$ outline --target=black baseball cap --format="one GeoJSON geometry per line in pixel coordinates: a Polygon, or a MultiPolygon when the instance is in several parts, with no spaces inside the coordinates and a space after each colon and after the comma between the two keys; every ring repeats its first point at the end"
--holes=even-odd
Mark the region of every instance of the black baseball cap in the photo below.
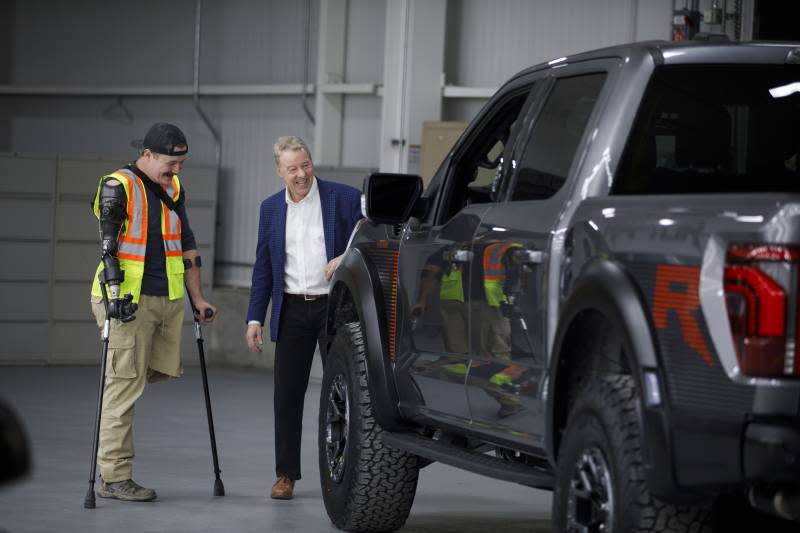
{"type": "Polygon", "coordinates": [[[149,149],[153,152],[160,154],[174,156],[184,155],[188,153],[188,144],[184,134],[177,126],[167,123],[156,123],[151,126],[143,140],[142,149],[149,149]]]}

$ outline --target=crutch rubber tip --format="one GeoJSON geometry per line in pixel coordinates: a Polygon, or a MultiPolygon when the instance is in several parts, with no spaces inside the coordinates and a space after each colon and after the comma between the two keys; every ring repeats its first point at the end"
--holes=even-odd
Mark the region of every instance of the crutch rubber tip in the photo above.
{"type": "Polygon", "coordinates": [[[216,479],[214,485],[214,496],[223,496],[225,495],[225,491],[224,486],[221,479],[216,479]]]}
{"type": "Polygon", "coordinates": [[[94,509],[96,506],[96,502],[95,497],[94,490],[90,488],[87,492],[84,502],[84,508],[89,509],[94,509]]]}

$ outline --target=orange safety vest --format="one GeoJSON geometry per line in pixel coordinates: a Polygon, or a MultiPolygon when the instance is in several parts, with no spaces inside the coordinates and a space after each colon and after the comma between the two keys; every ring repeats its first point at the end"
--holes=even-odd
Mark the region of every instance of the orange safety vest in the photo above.
{"type": "MultiPolygon", "coordinates": [[[[103,182],[108,179],[115,179],[121,183],[125,190],[127,198],[127,219],[118,240],[118,258],[125,277],[120,289],[121,294],[132,293],[134,302],[138,302],[141,290],[147,241],[148,217],[147,198],[144,185],[139,177],[129,169],[120,169],[100,179],[93,207],[94,214],[99,220],[99,195],[103,182]]],[[[166,268],[169,299],[174,300],[182,298],[184,294],[183,275],[184,271],[181,238],[181,223],[178,214],[171,210],[161,201],[161,230],[166,259],[166,268]]],[[[169,185],[162,187],[175,202],[179,199],[181,186],[179,178],[176,174],[169,185]]],[[[104,267],[101,261],[96,271],[92,287],[92,296],[102,296],[97,276],[104,267]]]]}

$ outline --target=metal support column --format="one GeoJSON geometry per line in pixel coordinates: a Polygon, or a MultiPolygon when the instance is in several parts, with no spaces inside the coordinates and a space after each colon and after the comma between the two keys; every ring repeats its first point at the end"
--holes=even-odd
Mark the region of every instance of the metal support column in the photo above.
{"type": "Polygon", "coordinates": [[[444,44],[446,24],[446,0],[395,0],[387,3],[386,20],[386,36],[384,52],[384,81],[381,135],[380,169],[386,172],[405,172],[408,166],[409,145],[420,145],[422,135],[422,123],[427,120],[441,120],[442,78],[444,67],[444,44]]]}

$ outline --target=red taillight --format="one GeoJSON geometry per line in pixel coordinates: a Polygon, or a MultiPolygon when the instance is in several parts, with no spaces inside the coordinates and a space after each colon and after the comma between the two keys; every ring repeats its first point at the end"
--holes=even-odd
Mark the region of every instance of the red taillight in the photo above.
{"type": "Polygon", "coordinates": [[[797,291],[800,248],[791,246],[738,244],[728,248],[724,280],[728,314],[740,369],[743,375],[754,377],[800,377],[800,356],[798,352],[798,304],[797,291]]]}

